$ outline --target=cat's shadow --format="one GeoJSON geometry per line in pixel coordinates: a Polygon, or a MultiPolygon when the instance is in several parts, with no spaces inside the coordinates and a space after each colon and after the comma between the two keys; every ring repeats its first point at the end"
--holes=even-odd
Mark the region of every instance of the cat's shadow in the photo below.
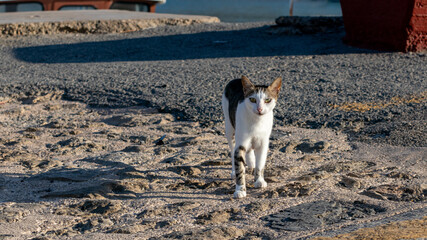
{"type": "MultiPolygon", "coordinates": [[[[345,31],[321,34],[288,35],[278,34],[270,34],[268,30],[270,26],[259,27],[240,30],[214,31],[209,31],[196,33],[145,37],[126,39],[126,35],[122,35],[124,39],[104,41],[86,42],[17,48],[13,50],[14,56],[20,60],[33,63],[79,63],[102,62],[143,61],[181,60],[196,59],[250,57],[277,56],[327,54],[362,53],[375,51],[359,49],[347,46],[341,41],[345,31]]],[[[91,37],[82,37],[86,39],[94,39],[91,37]]]]}

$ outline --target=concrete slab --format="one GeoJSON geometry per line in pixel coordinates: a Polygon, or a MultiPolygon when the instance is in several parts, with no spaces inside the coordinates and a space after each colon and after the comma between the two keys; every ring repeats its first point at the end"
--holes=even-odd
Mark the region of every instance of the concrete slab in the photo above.
{"type": "Polygon", "coordinates": [[[58,11],[26,12],[0,13],[0,36],[34,35],[39,34],[48,34],[76,32],[81,33],[114,33],[136,31],[162,25],[187,25],[201,23],[215,23],[220,21],[217,17],[190,15],[184,15],[164,14],[141,12],[136,12],[117,10],[87,10],[83,11],[58,11]]]}

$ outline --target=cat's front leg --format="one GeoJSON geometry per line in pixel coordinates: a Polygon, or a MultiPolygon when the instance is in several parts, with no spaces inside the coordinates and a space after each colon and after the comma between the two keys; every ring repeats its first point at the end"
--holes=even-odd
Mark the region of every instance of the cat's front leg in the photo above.
{"type": "Polygon", "coordinates": [[[253,174],[255,166],[256,159],[255,156],[254,151],[255,150],[251,149],[246,152],[246,157],[245,161],[247,165],[247,174],[253,174]]]}
{"type": "Polygon", "coordinates": [[[267,183],[264,179],[264,169],[265,167],[268,150],[268,142],[264,142],[260,147],[255,150],[256,162],[255,170],[254,172],[255,180],[254,187],[257,188],[263,188],[267,187],[267,183]]]}
{"type": "Polygon", "coordinates": [[[234,156],[235,167],[236,173],[236,186],[234,194],[235,199],[236,198],[242,198],[246,197],[246,192],[245,171],[245,162],[246,148],[240,145],[239,144],[235,151],[234,156]]]}

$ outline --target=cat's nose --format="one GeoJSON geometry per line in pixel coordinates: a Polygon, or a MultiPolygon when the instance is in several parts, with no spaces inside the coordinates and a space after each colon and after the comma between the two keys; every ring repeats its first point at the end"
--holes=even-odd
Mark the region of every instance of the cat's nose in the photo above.
{"type": "Polygon", "coordinates": [[[261,113],[263,109],[260,107],[258,107],[257,110],[260,114],[261,113]]]}

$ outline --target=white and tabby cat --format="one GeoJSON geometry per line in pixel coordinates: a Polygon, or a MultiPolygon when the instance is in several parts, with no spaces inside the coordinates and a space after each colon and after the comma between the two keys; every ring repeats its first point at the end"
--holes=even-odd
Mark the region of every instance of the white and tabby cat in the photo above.
{"type": "Polygon", "coordinates": [[[230,81],[225,88],[222,98],[222,106],[225,118],[226,135],[230,148],[232,160],[232,178],[236,178],[236,189],[234,195],[235,198],[242,198],[246,196],[245,169],[245,163],[251,169],[255,168],[254,172],[256,188],[263,188],[267,186],[263,176],[264,169],[268,150],[269,140],[273,124],[273,110],[277,101],[282,81],[282,78],[276,78],[270,86],[255,85],[246,77],[242,75],[242,78],[230,81]]]}

